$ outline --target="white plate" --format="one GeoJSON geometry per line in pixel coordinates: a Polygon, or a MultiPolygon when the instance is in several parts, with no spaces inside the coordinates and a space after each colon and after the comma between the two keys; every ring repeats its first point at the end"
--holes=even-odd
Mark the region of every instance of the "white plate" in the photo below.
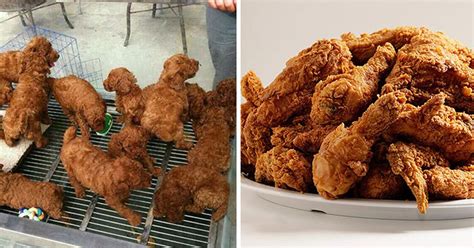
{"type": "Polygon", "coordinates": [[[260,197],[273,203],[301,210],[321,212],[333,215],[367,218],[401,220],[440,220],[474,218],[474,199],[446,201],[430,202],[429,207],[426,214],[419,214],[417,208],[415,201],[387,200],[363,199],[347,199],[327,200],[316,194],[305,193],[305,194],[293,191],[275,188],[274,187],[258,183],[241,176],[242,187],[250,190],[254,192],[260,197]]]}

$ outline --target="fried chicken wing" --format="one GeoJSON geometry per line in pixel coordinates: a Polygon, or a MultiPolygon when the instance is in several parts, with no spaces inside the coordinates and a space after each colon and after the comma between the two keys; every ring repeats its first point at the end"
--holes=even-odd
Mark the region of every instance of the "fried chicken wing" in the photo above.
{"type": "Polygon", "coordinates": [[[249,102],[256,106],[260,105],[262,101],[262,96],[264,88],[262,83],[259,77],[252,71],[250,71],[242,77],[241,82],[241,88],[242,96],[249,102]]]}
{"type": "Polygon", "coordinates": [[[161,174],[161,168],[155,168],[154,165],[155,160],[148,154],[147,150],[147,146],[148,142],[151,138],[149,133],[143,128],[139,126],[132,124],[126,124],[119,133],[112,134],[110,141],[108,144],[108,152],[112,157],[117,158],[124,156],[138,161],[145,166],[149,173],[157,177],[161,174]]]}
{"type": "Polygon", "coordinates": [[[95,147],[84,137],[76,137],[76,127],[70,127],[65,131],[63,144],[60,155],[60,158],[68,175],[70,183],[74,188],[77,197],[84,198],[86,187],[105,198],[105,202],[122,216],[127,219],[132,226],[138,226],[141,222],[141,215],[125,205],[125,202],[129,196],[132,190],[148,188],[151,184],[151,175],[144,170],[143,166],[139,162],[123,156],[118,158],[113,158],[99,148],[95,147]]]}
{"type": "Polygon", "coordinates": [[[294,139],[301,133],[306,131],[309,127],[299,124],[295,124],[297,125],[289,126],[281,126],[272,128],[272,133],[270,141],[271,141],[272,146],[281,146],[287,148],[295,148],[295,145],[293,143],[294,139]]]}
{"type": "Polygon", "coordinates": [[[309,131],[298,133],[295,137],[292,142],[295,147],[304,152],[314,154],[318,152],[323,141],[326,136],[330,133],[336,129],[337,125],[320,125],[314,124],[309,127],[310,129],[309,131]]]}
{"type": "Polygon", "coordinates": [[[313,90],[308,90],[306,89],[301,91],[297,91],[281,97],[277,98],[276,97],[262,102],[257,109],[256,117],[259,124],[268,127],[273,127],[278,126],[285,122],[293,116],[306,112],[311,105],[311,99],[313,90]]]}
{"type": "Polygon", "coordinates": [[[0,166],[0,206],[7,206],[15,209],[36,207],[42,209],[50,216],[55,219],[60,219],[62,214],[63,200],[64,196],[63,189],[55,184],[48,182],[37,182],[30,180],[21,174],[13,173],[6,173],[1,170],[1,164],[0,166]]]}
{"type": "Polygon", "coordinates": [[[90,137],[89,126],[95,131],[99,131],[104,129],[105,123],[106,106],[105,102],[100,95],[89,82],[74,75],[69,76],[57,79],[49,78],[48,81],[55,98],[61,106],[65,115],[72,121],[72,123],[80,127],[81,134],[86,137],[90,137]]]}
{"type": "Polygon", "coordinates": [[[405,192],[405,182],[402,177],[393,173],[389,164],[387,163],[375,163],[371,162],[369,169],[366,176],[362,178],[361,182],[357,185],[356,192],[357,196],[364,198],[373,199],[401,199],[405,192]]]}
{"type": "Polygon", "coordinates": [[[258,157],[255,170],[255,181],[275,185],[275,187],[292,189],[301,192],[307,192],[312,188],[311,169],[311,165],[303,155],[303,154],[293,149],[288,149],[277,145],[267,152],[258,157]]]}
{"type": "Polygon", "coordinates": [[[155,195],[155,200],[154,217],[164,217],[171,222],[180,222],[183,220],[185,211],[197,213],[202,213],[207,207],[214,210],[212,217],[213,221],[217,221],[224,217],[227,211],[229,194],[230,188],[225,177],[218,172],[209,168],[194,166],[181,166],[173,168],[165,177],[155,195]]]}
{"type": "Polygon", "coordinates": [[[133,73],[128,70],[129,69],[122,67],[111,70],[107,78],[103,83],[104,89],[109,92],[115,92],[116,96],[115,103],[117,112],[121,113],[122,115],[119,119],[120,122],[128,124],[132,123],[139,124],[143,114],[145,106],[145,99],[142,93],[141,88],[137,85],[137,81],[133,73]]]}
{"type": "Polygon", "coordinates": [[[395,61],[396,55],[395,49],[389,42],[383,46],[379,46],[374,55],[365,65],[357,67],[346,73],[342,74],[328,76],[325,80],[317,84],[312,99],[311,119],[317,124],[333,124],[337,125],[344,122],[353,120],[363,112],[376,96],[379,87],[378,83],[391,67],[395,61]]]}
{"type": "Polygon", "coordinates": [[[427,147],[419,146],[415,144],[398,142],[390,145],[388,149],[387,158],[394,174],[402,176],[412,193],[415,197],[417,202],[419,213],[425,214],[428,207],[428,187],[423,175],[423,169],[438,167],[449,167],[450,165],[448,161],[439,153],[427,147]]]}
{"type": "Polygon", "coordinates": [[[470,169],[461,170],[459,169],[451,169],[447,167],[435,167],[428,170],[423,171],[423,176],[427,183],[428,187],[428,192],[434,199],[443,200],[466,199],[470,199],[474,198],[474,170],[470,169]]]}
{"type": "Polygon", "coordinates": [[[188,115],[188,108],[187,91],[184,82],[188,79],[195,76],[199,66],[199,62],[182,54],[178,54],[169,58],[165,61],[164,68],[157,83],[150,87],[144,89],[144,95],[146,100],[145,105],[145,109],[140,124],[149,132],[155,136],[166,142],[175,142],[176,148],[188,149],[192,147],[192,143],[185,140],[183,128],[183,121],[185,121],[188,115]]]}
{"type": "Polygon", "coordinates": [[[283,70],[268,87],[262,91],[263,100],[268,100],[271,98],[278,98],[291,93],[305,89],[312,89],[320,80],[324,80],[327,76],[337,74],[344,73],[350,70],[353,66],[351,60],[352,56],[348,48],[344,42],[334,39],[329,40],[321,40],[316,42],[312,46],[301,51],[297,55],[286,62],[286,66],[283,70]]]}
{"type": "Polygon", "coordinates": [[[425,28],[412,27],[406,26],[404,27],[399,27],[391,29],[383,29],[373,33],[369,34],[362,34],[358,37],[352,33],[348,33],[341,35],[342,40],[346,43],[353,56],[353,60],[358,64],[363,64],[371,58],[374,54],[378,46],[381,46],[387,42],[392,44],[397,50],[406,44],[410,43],[411,39],[415,36],[430,31],[425,28]]]}
{"type": "Polygon", "coordinates": [[[243,130],[248,116],[255,108],[255,106],[250,102],[246,102],[242,104],[241,105],[240,109],[241,117],[241,128],[241,135],[240,140],[241,146],[240,150],[241,154],[241,161],[242,171],[244,171],[244,166],[246,168],[245,169],[249,169],[254,168],[251,164],[250,160],[249,159],[249,155],[247,154],[248,150],[246,143],[245,137],[243,133],[243,130]]]}
{"type": "Polygon", "coordinates": [[[447,158],[455,162],[468,160],[474,152],[474,121],[470,116],[464,113],[457,112],[452,108],[444,105],[445,98],[445,94],[439,94],[434,96],[422,106],[418,108],[408,105],[406,110],[400,117],[391,127],[389,133],[397,135],[405,136],[425,145],[436,148],[442,151],[447,158]]]}
{"type": "Polygon", "coordinates": [[[414,37],[409,44],[399,50],[397,60],[392,71],[386,79],[386,83],[382,89],[382,94],[400,90],[404,92],[407,96],[408,102],[416,104],[420,104],[431,98],[432,95],[442,92],[446,94],[446,105],[474,114],[474,69],[469,67],[474,56],[474,52],[455,41],[447,37],[441,33],[428,32],[414,37]]]}
{"type": "Polygon", "coordinates": [[[344,128],[344,124],[339,125],[335,130],[327,135],[320,148],[319,153],[314,156],[313,165],[313,181],[320,195],[327,199],[332,199],[340,197],[347,193],[362,177],[366,175],[371,157],[371,149],[375,141],[383,132],[387,128],[396,120],[402,111],[406,99],[402,93],[396,92],[381,97],[371,105],[368,108],[361,117],[348,128],[344,128]]]}
{"type": "Polygon", "coordinates": [[[258,118],[257,109],[255,109],[251,112],[250,112],[245,122],[245,124],[242,130],[242,134],[244,138],[246,151],[245,150],[246,157],[251,165],[255,165],[256,163],[257,157],[269,150],[271,147],[271,129],[262,125],[258,123],[257,118],[258,118]]]}

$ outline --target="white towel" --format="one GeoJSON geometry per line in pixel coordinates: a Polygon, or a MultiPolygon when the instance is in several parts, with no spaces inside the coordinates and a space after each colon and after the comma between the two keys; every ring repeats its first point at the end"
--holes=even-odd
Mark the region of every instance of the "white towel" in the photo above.
{"type": "MultiPolygon", "coordinates": [[[[0,164],[3,164],[3,171],[7,172],[12,170],[17,164],[31,145],[34,142],[23,138],[14,147],[10,147],[6,144],[4,140],[0,140],[0,164]]],[[[44,133],[50,125],[41,124],[42,133],[44,133]]],[[[0,110],[0,116],[5,116],[5,110],[0,110]]]]}

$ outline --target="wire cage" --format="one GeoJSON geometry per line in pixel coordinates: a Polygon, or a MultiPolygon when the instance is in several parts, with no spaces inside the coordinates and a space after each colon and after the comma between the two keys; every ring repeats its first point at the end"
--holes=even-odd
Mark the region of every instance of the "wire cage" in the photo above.
{"type": "Polygon", "coordinates": [[[103,80],[102,67],[100,59],[94,59],[83,61],[79,64],[74,64],[70,66],[65,67],[62,72],[66,75],[75,75],[91,83],[92,86],[101,93],[104,93],[105,91],[103,87],[103,80]]]}
{"type": "MultiPolygon", "coordinates": [[[[36,26],[36,27],[27,27],[24,32],[21,33],[1,47],[0,48],[0,52],[3,52],[13,50],[22,50],[33,37],[38,35],[47,38],[51,43],[54,49],[58,52],[60,56],[54,67],[51,70],[51,77],[62,77],[72,73],[68,72],[82,72],[83,68],[78,68],[83,65],[81,60],[76,39],[72,37],[36,26]]],[[[83,74],[78,74],[76,75],[80,76],[83,74]]]]}

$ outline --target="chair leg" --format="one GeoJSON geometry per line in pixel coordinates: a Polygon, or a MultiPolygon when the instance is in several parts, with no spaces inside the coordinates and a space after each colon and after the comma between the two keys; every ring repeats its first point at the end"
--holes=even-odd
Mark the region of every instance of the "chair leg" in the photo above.
{"type": "Polygon", "coordinates": [[[152,18],[155,18],[156,16],[156,8],[157,4],[153,4],[152,11],[152,18]]]}
{"type": "Polygon", "coordinates": [[[67,24],[68,24],[69,28],[74,29],[73,25],[71,23],[68,18],[64,4],[64,3],[61,2],[59,3],[62,11],[62,13],[67,24]]]}
{"type": "Polygon", "coordinates": [[[182,5],[180,4],[178,4],[178,9],[180,21],[181,36],[182,40],[183,52],[186,56],[188,54],[187,43],[186,39],[186,35],[184,19],[182,5]]]}
{"type": "Polygon", "coordinates": [[[81,15],[83,14],[82,9],[82,0],[78,0],[78,4],[77,9],[78,13],[81,15]]]}
{"type": "Polygon", "coordinates": [[[130,21],[131,9],[132,3],[128,3],[127,8],[126,16],[127,32],[126,37],[124,43],[124,47],[128,46],[129,42],[130,35],[131,29],[130,21]]]}
{"type": "Polygon", "coordinates": [[[18,13],[21,20],[23,26],[27,26],[27,23],[26,23],[22,13],[20,10],[18,13]]]}
{"type": "Polygon", "coordinates": [[[32,10],[31,8],[27,10],[28,19],[30,22],[32,26],[34,34],[37,35],[36,25],[35,24],[33,16],[32,10]]]}

